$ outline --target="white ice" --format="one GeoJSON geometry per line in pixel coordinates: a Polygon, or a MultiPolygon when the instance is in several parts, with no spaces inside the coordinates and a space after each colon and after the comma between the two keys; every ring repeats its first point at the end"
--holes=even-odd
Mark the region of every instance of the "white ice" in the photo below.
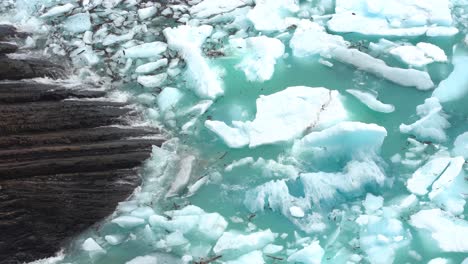
{"type": "Polygon", "coordinates": [[[324,249],[321,247],[318,241],[314,241],[308,245],[307,244],[304,248],[297,251],[290,255],[287,260],[289,262],[295,263],[312,264],[318,264],[322,263],[322,259],[325,253],[324,249]]]}
{"type": "Polygon", "coordinates": [[[416,111],[420,119],[413,123],[409,125],[403,124],[400,125],[400,132],[408,134],[412,134],[416,136],[419,140],[430,140],[438,142],[444,142],[447,138],[445,133],[445,129],[449,128],[450,124],[447,120],[447,115],[443,112],[443,108],[436,97],[432,97],[425,100],[424,104],[417,106],[416,111]]]}
{"type": "Polygon", "coordinates": [[[465,132],[457,137],[454,142],[453,154],[456,156],[462,156],[466,159],[468,160],[468,132],[465,132]]]}
{"type": "Polygon", "coordinates": [[[146,58],[155,57],[162,53],[166,51],[167,47],[167,43],[157,41],[155,42],[146,43],[134,46],[124,50],[123,52],[125,57],[130,58],[146,58]]]}
{"type": "Polygon", "coordinates": [[[395,109],[394,105],[389,104],[385,104],[378,100],[376,96],[370,93],[364,92],[358,90],[350,89],[346,90],[346,91],[355,97],[369,108],[375,111],[385,113],[389,113],[393,112],[395,109]]]}
{"type": "Polygon", "coordinates": [[[290,87],[282,91],[269,95],[258,98],[256,103],[257,107],[257,113],[254,120],[245,122],[235,121],[232,122],[233,126],[228,126],[224,122],[207,120],[205,123],[206,127],[221,137],[226,144],[233,148],[243,147],[247,145],[252,148],[260,145],[271,144],[289,141],[300,136],[307,130],[320,130],[328,127],[342,120],[346,119],[347,114],[341,102],[340,96],[338,92],[322,88],[314,88],[302,86],[290,87]]]}
{"type": "Polygon", "coordinates": [[[468,240],[466,239],[468,236],[468,221],[453,217],[440,209],[425,209],[427,210],[422,210],[411,216],[409,223],[418,230],[421,234],[425,234],[435,242],[442,251],[447,252],[468,252],[468,240]]]}
{"type": "Polygon", "coordinates": [[[338,47],[333,50],[332,57],[341,62],[352,65],[359,69],[370,73],[400,85],[410,87],[415,87],[420,90],[427,90],[431,89],[435,86],[427,72],[411,69],[405,69],[387,66],[384,61],[373,57],[356,49],[349,49],[341,47],[338,47]]]}
{"type": "Polygon", "coordinates": [[[283,56],[285,49],[284,45],[279,39],[263,36],[253,37],[245,39],[231,39],[230,43],[232,47],[240,53],[243,59],[236,67],[240,69],[245,73],[247,80],[252,81],[257,81],[262,82],[271,79],[273,75],[277,59],[283,56]]]}
{"type": "Polygon", "coordinates": [[[434,90],[433,95],[434,97],[438,98],[441,103],[445,103],[453,101],[459,100],[468,93],[468,74],[466,74],[466,70],[468,67],[468,56],[465,52],[461,52],[457,53],[453,56],[452,63],[454,66],[452,73],[444,80],[440,83],[438,87],[434,90]]]}
{"type": "Polygon", "coordinates": [[[201,47],[207,37],[211,35],[213,28],[210,26],[206,25],[195,27],[185,25],[175,28],[167,28],[163,31],[168,43],[170,49],[178,51],[187,64],[187,73],[189,78],[195,82],[190,86],[196,95],[202,98],[214,99],[224,93],[222,82],[219,77],[219,73],[210,66],[208,60],[202,56],[201,47]]]}

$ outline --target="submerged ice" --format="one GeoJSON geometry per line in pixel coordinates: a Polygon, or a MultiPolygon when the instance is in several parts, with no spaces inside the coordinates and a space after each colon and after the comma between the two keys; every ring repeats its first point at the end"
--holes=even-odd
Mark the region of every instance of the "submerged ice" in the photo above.
{"type": "MultiPolygon", "coordinates": [[[[248,0],[142,1],[138,0],[32,1],[19,0],[5,18],[32,32],[24,48],[36,46],[52,56],[69,54],[78,79],[114,89],[117,99],[130,101],[142,114],[143,125],[157,126],[170,139],[160,147],[154,147],[152,156],[141,171],[143,183],[127,201],[121,202],[115,212],[96,227],[76,237],[56,261],[60,263],[222,263],[230,264],[287,263],[465,263],[468,256],[466,209],[468,141],[467,109],[463,104],[468,98],[467,22],[468,2],[463,0],[327,0],[305,1],[283,0],[248,0]]],[[[0,2],[6,11],[12,6],[0,2]]]]}

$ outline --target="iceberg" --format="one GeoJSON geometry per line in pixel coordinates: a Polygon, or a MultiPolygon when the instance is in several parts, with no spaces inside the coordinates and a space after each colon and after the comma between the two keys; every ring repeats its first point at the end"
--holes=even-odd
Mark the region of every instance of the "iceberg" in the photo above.
{"type": "Polygon", "coordinates": [[[468,159],[468,132],[465,132],[457,137],[454,142],[453,154],[456,156],[463,156],[467,161],[468,159]]]}
{"type": "Polygon", "coordinates": [[[277,39],[264,36],[254,37],[244,39],[231,39],[231,44],[236,50],[241,50],[244,55],[242,61],[235,66],[243,71],[249,81],[257,81],[262,82],[268,80],[273,76],[275,64],[277,59],[283,56],[285,48],[282,42],[277,39]]]}
{"type": "MultiPolygon", "coordinates": [[[[335,13],[330,21],[328,21],[327,26],[331,31],[342,33],[353,32],[365,35],[378,36],[388,36],[411,37],[424,35],[433,27],[443,28],[444,31],[451,30],[451,36],[459,32],[452,25],[453,21],[451,13],[449,0],[427,0],[422,2],[417,0],[395,1],[375,0],[377,1],[359,0],[337,0],[335,6],[335,13]]],[[[435,36],[448,35],[442,32],[431,32],[429,36],[435,36]]]]}
{"type": "Polygon", "coordinates": [[[322,88],[314,88],[302,86],[288,88],[275,94],[260,97],[257,101],[257,113],[254,120],[245,122],[233,121],[233,127],[226,125],[224,122],[207,120],[205,126],[222,138],[227,145],[233,148],[238,148],[248,146],[251,148],[267,144],[272,144],[289,141],[300,136],[308,130],[321,130],[347,118],[347,114],[341,102],[340,96],[338,92],[322,88]]]}
{"type": "Polygon", "coordinates": [[[313,161],[319,165],[320,163],[327,164],[333,161],[348,161],[361,158],[373,157],[379,152],[387,133],[386,129],[374,124],[369,124],[345,121],[324,130],[312,132],[301,139],[294,142],[291,152],[292,156],[297,158],[305,162],[309,162],[313,161]]]}
{"type": "Polygon", "coordinates": [[[415,135],[418,139],[423,140],[432,140],[438,142],[444,142],[447,138],[444,130],[450,126],[450,124],[447,120],[447,116],[443,111],[443,109],[437,98],[432,97],[425,100],[424,104],[417,106],[416,112],[421,118],[415,122],[409,125],[403,124],[400,125],[400,130],[402,133],[411,134],[415,135]]]}
{"type": "Polygon", "coordinates": [[[337,47],[346,47],[350,44],[340,36],[328,34],[324,27],[323,27],[317,23],[304,19],[299,22],[295,31],[290,41],[290,47],[292,50],[294,56],[299,57],[304,57],[318,55],[322,55],[326,56],[330,54],[333,49],[337,47]]]}
{"type": "Polygon", "coordinates": [[[234,255],[240,255],[260,249],[271,243],[275,240],[276,235],[268,229],[268,230],[251,233],[247,235],[242,234],[234,231],[229,231],[224,233],[218,240],[216,244],[213,249],[213,253],[217,254],[229,256],[234,255]]]}
{"type": "Polygon", "coordinates": [[[455,218],[440,209],[425,209],[427,210],[422,210],[411,216],[409,223],[423,235],[425,235],[430,238],[439,247],[441,251],[448,252],[461,252],[468,253],[468,241],[466,238],[468,235],[468,222],[459,218],[455,218]]]}
{"type": "Polygon", "coordinates": [[[415,87],[420,90],[429,90],[435,87],[431,79],[430,75],[426,72],[413,69],[405,69],[387,66],[384,61],[373,57],[356,49],[349,49],[341,47],[336,47],[332,53],[332,57],[340,62],[352,65],[359,69],[370,73],[402,86],[411,87],[415,87]]]}
{"type": "Polygon", "coordinates": [[[468,55],[459,55],[454,57],[452,63],[455,66],[452,72],[446,79],[441,82],[437,88],[433,91],[433,97],[438,98],[441,103],[447,103],[453,101],[459,100],[468,93],[468,77],[466,73],[466,69],[468,68],[468,55]]]}
{"type": "Polygon", "coordinates": [[[290,255],[287,260],[289,262],[295,263],[312,264],[318,264],[322,263],[322,259],[325,253],[323,249],[320,245],[318,241],[315,241],[310,244],[290,255]]]}

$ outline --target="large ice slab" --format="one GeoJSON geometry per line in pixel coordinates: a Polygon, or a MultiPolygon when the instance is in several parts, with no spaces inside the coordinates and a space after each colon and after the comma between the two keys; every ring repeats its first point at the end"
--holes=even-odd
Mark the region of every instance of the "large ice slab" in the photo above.
{"type": "Polygon", "coordinates": [[[309,20],[302,19],[298,24],[296,29],[290,42],[290,47],[293,51],[293,55],[297,57],[304,57],[316,55],[328,55],[335,47],[348,45],[348,42],[344,40],[342,36],[332,35],[327,33],[324,27],[316,23],[309,20]]]}
{"type": "Polygon", "coordinates": [[[289,262],[295,263],[312,264],[318,264],[322,263],[322,259],[325,253],[323,249],[320,245],[318,241],[315,241],[310,244],[299,250],[290,255],[287,260],[289,262]]]}
{"type": "Polygon", "coordinates": [[[447,252],[468,252],[468,240],[466,239],[468,235],[468,222],[464,220],[450,216],[449,214],[439,209],[430,209],[426,210],[422,210],[411,216],[409,223],[414,227],[418,229],[421,234],[425,234],[431,237],[441,250],[447,252]]]}
{"type": "MultiPolygon", "coordinates": [[[[453,20],[451,15],[450,4],[449,0],[426,0],[422,1],[416,0],[401,0],[393,1],[377,0],[373,1],[363,0],[337,0],[335,7],[335,14],[328,23],[328,27],[331,31],[343,33],[350,32],[354,32],[366,35],[381,36],[418,36],[426,34],[431,27],[440,27],[446,29],[455,29],[455,34],[457,33],[456,28],[451,27],[453,20]]],[[[440,32],[432,32],[431,35],[445,35],[448,33],[440,32]]]]}
{"type": "Polygon", "coordinates": [[[464,176],[463,168],[465,161],[463,157],[458,157],[451,159],[450,163],[442,174],[434,183],[429,194],[429,198],[437,205],[447,211],[457,215],[463,213],[465,204],[465,193],[468,188],[468,184],[464,176]]]}
{"type": "Polygon", "coordinates": [[[438,98],[441,103],[451,102],[452,101],[459,100],[468,93],[468,74],[466,74],[466,70],[468,67],[468,55],[464,54],[456,54],[453,58],[452,63],[454,66],[452,73],[444,80],[440,83],[438,87],[434,90],[433,95],[434,97],[438,98]]]}
{"type": "Polygon", "coordinates": [[[356,221],[361,227],[359,238],[361,248],[364,250],[370,263],[381,264],[394,263],[395,258],[398,250],[408,245],[411,239],[411,234],[404,228],[403,224],[399,219],[392,217],[392,213],[387,211],[389,210],[384,207],[384,213],[381,217],[374,214],[368,215],[361,215],[356,221]]]}
{"type": "Polygon", "coordinates": [[[243,57],[242,61],[235,66],[244,72],[249,81],[257,81],[262,82],[268,80],[273,76],[276,60],[282,56],[283,56],[285,49],[284,45],[279,39],[264,36],[254,37],[244,39],[233,39],[230,41],[231,45],[240,52],[243,57]]]}
{"type": "Polygon", "coordinates": [[[453,151],[454,155],[458,156],[462,156],[466,159],[468,160],[468,132],[465,132],[457,137],[454,142],[454,147],[453,151]]]}
{"type": "Polygon", "coordinates": [[[213,249],[214,254],[229,255],[241,255],[253,251],[260,249],[271,243],[275,240],[276,235],[269,230],[267,230],[256,232],[245,235],[241,233],[233,231],[225,232],[218,240],[216,244],[213,249]]]}
{"type": "Polygon", "coordinates": [[[452,159],[449,157],[442,157],[438,158],[435,158],[431,160],[417,170],[413,173],[411,178],[407,182],[407,187],[409,191],[417,195],[425,195],[428,193],[428,189],[432,184],[446,169],[449,165],[452,159]]]}
{"type": "Polygon", "coordinates": [[[384,61],[373,57],[356,49],[349,49],[341,47],[338,47],[334,49],[332,54],[333,58],[341,62],[352,65],[359,69],[373,74],[377,76],[403,86],[412,87],[422,90],[427,90],[432,89],[434,85],[429,74],[425,72],[413,69],[405,69],[387,66],[384,61]]]}
{"type": "Polygon", "coordinates": [[[203,25],[198,27],[194,27],[186,25],[184,25],[174,28],[167,28],[163,31],[168,43],[170,49],[178,51],[187,64],[187,73],[189,78],[195,82],[189,86],[195,94],[202,98],[213,99],[223,94],[224,92],[221,81],[218,74],[209,64],[202,54],[201,47],[207,37],[211,35],[213,28],[207,25],[203,25]]]}
{"type": "Polygon", "coordinates": [[[256,30],[261,31],[282,31],[286,29],[289,25],[287,18],[293,13],[299,11],[299,5],[297,1],[293,0],[255,0],[255,7],[248,12],[248,17],[254,25],[256,30]]]}
{"type": "Polygon", "coordinates": [[[432,97],[427,99],[426,99],[424,104],[417,106],[416,112],[421,118],[415,122],[409,125],[403,124],[400,125],[400,131],[403,133],[407,133],[415,135],[418,139],[423,140],[432,140],[438,142],[444,142],[447,138],[444,130],[450,127],[450,123],[447,121],[447,117],[442,108],[437,98],[432,97]]]}
{"type": "Polygon", "coordinates": [[[320,130],[330,126],[346,118],[347,114],[341,102],[339,92],[321,88],[314,88],[303,86],[297,86],[288,88],[275,94],[260,97],[257,101],[257,113],[254,121],[242,122],[238,122],[234,121],[232,127],[225,124],[224,122],[207,120],[205,126],[222,138],[227,145],[233,148],[237,148],[246,146],[253,147],[263,145],[289,141],[302,135],[307,130],[320,130]]]}
{"type": "Polygon", "coordinates": [[[322,172],[312,173],[305,173],[300,176],[301,181],[304,187],[305,197],[317,205],[320,204],[333,204],[337,201],[344,198],[355,197],[363,194],[368,186],[383,186],[386,177],[382,169],[373,161],[350,161],[345,167],[343,172],[331,173],[322,172]]]}
{"type": "Polygon", "coordinates": [[[312,132],[294,143],[291,153],[295,157],[308,162],[312,161],[327,163],[331,160],[336,161],[340,160],[344,161],[356,158],[371,157],[379,152],[387,133],[386,129],[380,126],[373,124],[368,124],[357,122],[343,122],[321,131],[312,132]]]}
{"type": "Polygon", "coordinates": [[[404,45],[393,48],[389,52],[396,57],[401,61],[411,66],[418,67],[422,67],[434,62],[447,62],[448,59],[443,50],[437,46],[429,43],[421,42],[415,46],[409,45],[404,45]]]}

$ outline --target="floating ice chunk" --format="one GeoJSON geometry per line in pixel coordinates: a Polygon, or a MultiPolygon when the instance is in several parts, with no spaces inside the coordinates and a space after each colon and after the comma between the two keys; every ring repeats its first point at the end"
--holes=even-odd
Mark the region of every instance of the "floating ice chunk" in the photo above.
{"type": "Polygon", "coordinates": [[[42,15],[39,17],[44,18],[49,18],[51,17],[63,15],[63,14],[68,13],[73,10],[75,6],[73,4],[69,3],[68,4],[57,6],[56,6],[52,8],[42,15]]]}
{"type": "Polygon", "coordinates": [[[433,62],[432,58],[426,56],[426,54],[422,50],[415,46],[405,45],[403,46],[399,46],[390,50],[390,54],[391,54],[399,59],[403,62],[409,65],[417,67],[422,67],[433,62]]]}
{"type": "Polygon", "coordinates": [[[167,47],[167,44],[162,42],[156,41],[157,42],[146,43],[135,46],[129,48],[124,50],[124,55],[128,58],[144,58],[155,57],[160,54],[166,51],[167,47]]]}
{"type": "Polygon", "coordinates": [[[262,82],[268,80],[273,76],[275,64],[277,59],[283,56],[285,48],[283,43],[279,40],[275,38],[271,38],[264,36],[257,37],[253,37],[245,39],[237,39],[231,40],[231,45],[236,47],[238,50],[242,50],[244,54],[242,61],[235,66],[244,71],[246,76],[249,81],[257,81],[262,82]]]}
{"type": "Polygon", "coordinates": [[[233,127],[228,126],[222,122],[207,120],[204,125],[219,136],[229,145],[233,147],[240,147],[244,146],[248,143],[251,148],[262,145],[289,141],[299,136],[307,130],[319,130],[330,126],[347,118],[347,114],[341,102],[339,92],[328,90],[324,88],[313,88],[302,86],[288,88],[275,94],[260,97],[256,102],[257,108],[257,113],[254,121],[243,122],[233,121],[233,127]]]}
{"type": "Polygon", "coordinates": [[[434,27],[429,27],[427,30],[426,35],[429,37],[452,37],[459,33],[459,30],[455,27],[441,27],[438,26],[434,27]]]}
{"type": "Polygon", "coordinates": [[[166,239],[166,245],[169,247],[179,246],[184,245],[189,243],[189,241],[185,238],[181,232],[177,231],[175,231],[166,236],[165,241],[166,239]]]}
{"type": "Polygon", "coordinates": [[[367,214],[371,214],[373,213],[381,208],[382,208],[384,200],[383,197],[379,196],[375,196],[370,193],[369,192],[366,196],[365,200],[363,201],[363,205],[365,209],[367,214]]]}
{"type": "Polygon", "coordinates": [[[161,59],[160,59],[155,62],[151,62],[138,66],[135,70],[135,72],[141,74],[145,74],[153,72],[163,67],[167,66],[168,62],[169,61],[165,58],[161,59]]]}
{"type": "Polygon", "coordinates": [[[71,16],[66,19],[63,23],[64,30],[74,33],[81,33],[91,29],[91,22],[89,13],[80,13],[71,16]]]}
{"type": "Polygon", "coordinates": [[[393,112],[395,109],[394,105],[389,104],[385,104],[381,102],[377,99],[375,95],[357,90],[351,89],[345,90],[359,100],[369,108],[375,111],[385,113],[389,113],[393,112]]]}
{"type": "Polygon", "coordinates": [[[91,258],[94,258],[99,255],[104,254],[106,253],[106,249],[105,251],[93,238],[88,238],[83,242],[82,247],[83,251],[87,251],[91,258]]]}
{"type": "Polygon", "coordinates": [[[429,198],[436,204],[442,208],[454,214],[459,214],[463,213],[465,204],[466,203],[464,195],[468,187],[468,185],[464,178],[463,167],[465,160],[461,157],[457,157],[450,160],[450,163],[441,176],[436,180],[432,186],[432,190],[429,194],[429,198]]]}
{"type": "Polygon", "coordinates": [[[139,217],[140,218],[147,220],[150,216],[155,214],[154,210],[150,207],[146,206],[143,206],[136,209],[131,212],[131,216],[139,217]]]}
{"type": "Polygon", "coordinates": [[[297,57],[303,57],[316,55],[321,54],[325,55],[329,54],[331,50],[338,46],[347,46],[348,42],[343,39],[343,37],[335,35],[328,34],[324,28],[320,25],[314,22],[308,20],[302,19],[299,23],[290,42],[290,46],[293,52],[293,55],[297,57]]]}
{"type": "Polygon", "coordinates": [[[225,232],[218,240],[216,244],[213,249],[214,254],[229,255],[239,255],[243,254],[260,249],[271,243],[275,240],[276,235],[269,230],[252,233],[245,235],[233,231],[225,232]]]}
{"type": "Polygon", "coordinates": [[[214,99],[224,93],[222,86],[222,83],[217,72],[212,69],[206,59],[202,56],[201,47],[207,37],[211,35],[213,29],[211,26],[205,25],[195,27],[183,25],[176,28],[167,28],[163,31],[169,45],[170,49],[177,50],[187,64],[187,73],[190,78],[194,80],[194,84],[191,87],[196,95],[202,98],[214,99]]]}
{"type": "Polygon", "coordinates": [[[205,18],[213,16],[218,14],[225,13],[229,12],[235,9],[249,4],[250,2],[249,0],[245,1],[241,0],[204,0],[195,5],[190,8],[191,15],[197,18],[205,18]]]}
{"type": "Polygon", "coordinates": [[[289,25],[286,18],[289,14],[294,13],[300,10],[298,2],[294,0],[256,0],[254,8],[250,10],[247,16],[254,25],[256,30],[261,31],[284,31],[289,25]]]}
{"type": "Polygon", "coordinates": [[[459,100],[468,93],[468,74],[466,74],[466,70],[468,67],[468,55],[462,54],[457,54],[457,51],[452,60],[452,64],[454,65],[454,69],[447,79],[443,80],[439,85],[433,92],[433,96],[439,99],[439,101],[443,103],[452,101],[459,100]]]}
{"type": "Polygon", "coordinates": [[[189,236],[196,236],[198,240],[205,240],[214,241],[222,235],[228,224],[226,220],[222,216],[217,213],[206,213],[201,208],[194,206],[187,206],[180,210],[165,213],[170,216],[172,220],[169,220],[165,217],[158,215],[154,215],[149,218],[150,225],[154,228],[162,228],[172,232],[179,231],[183,234],[189,236]]]}
{"type": "Polygon", "coordinates": [[[204,123],[207,128],[221,137],[226,145],[231,148],[240,148],[244,147],[248,145],[250,141],[248,136],[248,132],[245,131],[241,128],[237,127],[233,128],[220,121],[212,121],[208,120],[204,123]]]}
{"type": "MultiPolygon", "coordinates": [[[[102,43],[104,46],[108,46],[123,42],[127,41],[132,40],[134,36],[134,32],[132,31],[131,31],[126,34],[120,35],[118,35],[110,34],[105,37],[102,42],[102,43]]],[[[128,52],[127,50],[126,52],[128,52]]]]}
{"type": "Polygon", "coordinates": [[[448,264],[451,262],[447,259],[441,258],[436,258],[431,260],[426,264],[448,264]]]}
{"type": "Polygon", "coordinates": [[[172,182],[172,184],[165,197],[169,197],[177,195],[182,189],[186,187],[190,179],[190,177],[192,170],[193,164],[195,160],[195,156],[189,155],[181,160],[179,170],[176,175],[172,182]]]}
{"type": "Polygon", "coordinates": [[[443,157],[439,158],[435,158],[426,163],[426,164],[417,170],[407,182],[407,187],[409,191],[417,195],[424,195],[428,193],[428,187],[432,185],[432,184],[446,169],[449,165],[452,159],[448,157],[443,157]]]}
{"type": "Polygon", "coordinates": [[[428,26],[436,25],[443,29],[450,29],[453,21],[451,16],[450,3],[448,0],[429,0],[422,2],[417,0],[399,1],[388,1],[378,0],[374,1],[362,0],[337,0],[335,7],[335,14],[328,23],[328,26],[331,31],[344,33],[345,32],[354,32],[366,35],[383,36],[417,36],[425,34],[428,30],[428,26]]]}
{"type": "Polygon", "coordinates": [[[132,216],[120,216],[118,217],[113,219],[111,222],[116,224],[123,228],[128,229],[134,228],[145,224],[145,220],[138,217],[132,216]]]}
{"type": "Polygon", "coordinates": [[[262,158],[259,158],[255,161],[252,157],[248,157],[240,160],[235,161],[227,166],[226,165],[225,171],[229,172],[237,168],[242,167],[248,166],[249,168],[259,172],[263,178],[283,178],[296,179],[299,174],[299,170],[295,166],[291,165],[287,165],[277,162],[274,160],[266,160],[262,158]]]}
{"type": "Polygon", "coordinates": [[[293,206],[289,208],[289,211],[292,216],[297,218],[301,218],[305,216],[305,214],[301,207],[295,206],[293,206]]]}
{"type": "Polygon", "coordinates": [[[262,253],[261,251],[256,250],[242,256],[235,260],[230,261],[226,261],[225,264],[247,264],[245,263],[254,264],[264,264],[265,262],[263,258],[262,253]]]}
{"type": "Polygon", "coordinates": [[[287,260],[289,262],[295,263],[312,264],[318,264],[322,263],[322,259],[325,253],[325,252],[320,245],[318,241],[313,241],[311,244],[306,246],[302,249],[290,255],[287,260]]]}
{"type": "Polygon", "coordinates": [[[111,245],[118,245],[122,243],[125,239],[125,236],[120,234],[115,234],[117,235],[107,235],[103,238],[111,245]]]}
{"type": "Polygon", "coordinates": [[[468,252],[468,240],[466,239],[468,235],[468,222],[451,216],[439,209],[431,209],[427,210],[422,210],[411,216],[409,223],[423,234],[429,234],[441,250],[447,252],[468,252]]]}
{"type": "Polygon", "coordinates": [[[303,138],[295,141],[291,152],[293,156],[307,162],[310,160],[316,161],[316,163],[329,163],[331,159],[333,162],[338,160],[347,161],[357,158],[372,157],[379,152],[384,140],[387,135],[386,129],[375,124],[368,124],[357,122],[349,122],[345,121],[324,130],[310,133],[303,138]]]}
{"type": "Polygon", "coordinates": [[[400,85],[410,87],[415,87],[421,90],[427,90],[431,89],[435,86],[428,73],[413,69],[406,69],[391,67],[387,65],[381,60],[373,57],[356,49],[349,49],[338,47],[333,50],[332,57],[341,62],[353,65],[359,69],[373,74],[400,85]]]}
{"type": "Polygon", "coordinates": [[[162,111],[160,112],[165,112],[172,109],[182,98],[183,94],[179,89],[170,87],[165,87],[162,91],[158,96],[157,100],[159,109],[162,111]]]}
{"type": "Polygon", "coordinates": [[[465,132],[457,137],[454,142],[454,145],[453,154],[457,156],[463,156],[467,161],[468,159],[468,132],[465,132]]]}
{"type": "Polygon", "coordinates": [[[158,259],[154,256],[139,256],[125,263],[126,264],[154,264],[158,263],[158,259]]]}
{"type": "Polygon", "coordinates": [[[166,80],[167,78],[167,74],[165,73],[161,73],[156,75],[152,75],[138,76],[137,78],[137,82],[143,86],[148,88],[152,88],[161,87],[166,80]]]}
{"type": "Polygon", "coordinates": [[[149,18],[152,18],[155,14],[156,16],[157,11],[157,7],[155,6],[152,6],[144,8],[138,10],[138,15],[140,19],[141,20],[145,20],[149,18]]]}
{"type": "Polygon", "coordinates": [[[394,261],[397,250],[408,245],[410,241],[411,237],[410,233],[404,229],[401,220],[384,215],[383,217],[371,215],[363,215],[357,219],[364,220],[365,217],[366,221],[360,222],[361,227],[359,243],[361,247],[367,255],[367,257],[370,263],[380,264],[393,263],[394,261]]]}
{"type": "Polygon", "coordinates": [[[443,109],[436,97],[433,97],[426,99],[424,104],[417,106],[416,112],[421,118],[417,121],[410,125],[402,124],[400,126],[400,131],[403,133],[407,133],[415,135],[418,139],[423,140],[432,140],[438,142],[444,142],[447,138],[444,129],[450,127],[450,123],[446,119],[447,117],[443,111],[443,109]]]}
{"type": "Polygon", "coordinates": [[[271,244],[268,245],[263,248],[263,253],[268,254],[274,254],[279,252],[283,250],[284,247],[279,245],[271,244]]]}
{"type": "Polygon", "coordinates": [[[411,66],[422,67],[435,61],[438,62],[447,62],[447,57],[442,49],[430,43],[420,42],[415,46],[409,45],[399,46],[392,48],[389,52],[403,62],[411,66]]]}
{"type": "Polygon", "coordinates": [[[103,251],[103,249],[93,238],[89,238],[85,240],[82,245],[83,250],[88,251],[103,251]]]}
{"type": "Polygon", "coordinates": [[[419,42],[421,43],[416,44],[417,47],[423,51],[424,51],[425,55],[433,59],[434,61],[439,62],[446,62],[449,60],[448,59],[444,51],[439,47],[433,44],[424,42],[419,42]]]}
{"type": "Polygon", "coordinates": [[[386,178],[381,168],[374,161],[366,161],[362,162],[356,161],[350,161],[345,167],[343,172],[333,173],[320,172],[314,173],[305,173],[300,176],[304,189],[305,197],[317,205],[322,203],[327,204],[333,204],[344,197],[355,197],[364,193],[367,187],[372,185],[383,186],[386,178]]]}

